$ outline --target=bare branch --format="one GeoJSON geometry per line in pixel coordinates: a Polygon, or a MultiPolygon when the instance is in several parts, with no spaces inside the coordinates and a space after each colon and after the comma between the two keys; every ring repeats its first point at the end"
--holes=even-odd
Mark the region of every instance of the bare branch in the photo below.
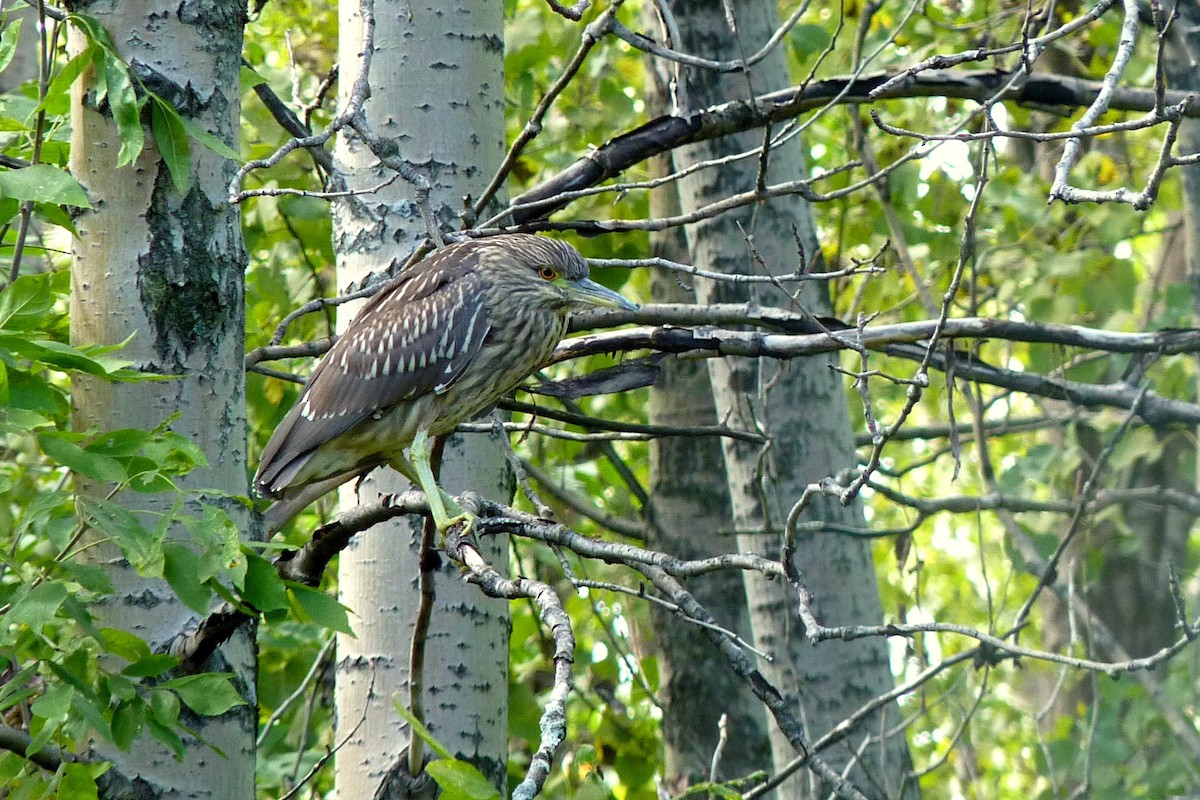
{"type": "MultiPolygon", "coordinates": [[[[513,219],[518,225],[545,218],[566,203],[551,198],[596,185],[653,156],[687,144],[712,139],[782,121],[835,100],[841,104],[860,104],[889,99],[935,96],[980,101],[1004,101],[1045,106],[1090,106],[1105,90],[1103,84],[1061,75],[947,71],[936,74],[905,75],[901,81],[890,73],[848,78],[833,78],[762,95],[750,101],[727,103],[682,116],[662,116],[600,145],[562,172],[513,200],[513,219]]],[[[1149,112],[1159,108],[1154,90],[1115,87],[1106,95],[1108,109],[1149,112]]],[[[1187,93],[1172,90],[1164,95],[1167,105],[1178,105],[1185,102],[1187,93]]],[[[1200,104],[1188,104],[1184,116],[1200,116],[1200,104]]]]}
{"type": "Polygon", "coordinates": [[[447,533],[446,552],[449,557],[469,570],[471,578],[487,595],[503,599],[531,598],[538,607],[542,621],[548,626],[554,642],[554,682],[541,716],[541,738],[538,749],[533,755],[525,777],[512,793],[513,800],[532,800],[540,791],[549,775],[554,755],[566,736],[566,700],[573,686],[572,667],[574,660],[575,639],[570,619],[552,588],[547,584],[526,578],[508,579],[503,577],[483,558],[478,549],[463,537],[461,526],[447,533]]]}

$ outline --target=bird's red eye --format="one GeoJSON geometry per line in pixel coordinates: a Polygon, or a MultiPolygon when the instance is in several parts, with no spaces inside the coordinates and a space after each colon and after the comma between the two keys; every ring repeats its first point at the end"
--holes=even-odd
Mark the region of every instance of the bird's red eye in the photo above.
{"type": "Polygon", "coordinates": [[[539,269],[539,276],[548,281],[553,281],[559,277],[559,273],[555,268],[548,266],[544,266],[539,269]]]}

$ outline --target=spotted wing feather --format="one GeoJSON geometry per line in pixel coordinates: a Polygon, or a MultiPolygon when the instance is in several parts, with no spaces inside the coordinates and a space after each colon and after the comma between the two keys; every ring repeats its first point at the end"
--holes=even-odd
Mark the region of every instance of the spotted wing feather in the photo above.
{"type": "Polygon", "coordinates": [[[440,394],[456,381],[477,353],[489,329],[479,273],[473,269],[475,256],[452,247],[432,255],[387,285],[370,300],[316,368],[300,398],[275,431],[263,453],[255,483],[264,494],[275,495],[283,490],[316,450],[367,419],[403,402],[432,393],[440,394]]]}

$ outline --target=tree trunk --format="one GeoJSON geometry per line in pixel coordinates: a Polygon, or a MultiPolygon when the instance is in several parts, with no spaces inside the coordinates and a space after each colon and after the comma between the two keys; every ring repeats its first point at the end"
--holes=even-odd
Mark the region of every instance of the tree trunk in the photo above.
{"type": "MultiPolygon", "coordinates": [[[[842,380],[826,360],[799,360],[778,364],[727,358],[708,361],[718,417],[741,429],[764,429],[770,438],[770,447],[724,439],[724,456],[740,549],[774,552],[786,515],[807,484],[855,464],[842,380]]],[[[892,688],[886,642],[879,639],[823,643],[818,649],[804,643],[789,588],[748,576],[747,591],[756,645],[777,657],[761,669],[784,694],[799,703],[810,742],[818,738],[870,700],[892,688]]],[[[820,265],[818,243],[809,207],[792,196],[697,223],[687,229],[692,264],[722,272],[793,273],[804,263],[820,265]]],[[[869,544],[859,539],[818,532],[801,538],[796,563],[816,599],[815,614],[824,624],[835,625],[878,623],[882,615],[869,544]]],[[[677,48],[713,59],[737,59],[758,49],[778,24],[774,4],[760,0],[731,3],[739,36],[731,34],[722,2],[672,2],[682,39],[677,48]]],[[[837,770],[854,760],[848,777],[869,797],[899,797],[911,764],[902,734],[880,744],[875,737],[900,721],[895,707],[887,707],[825,756],[837,770]],[[856,759],[855,753],[869,737],[871,741],[856,759]]],[[[691,109],[738,99],[788,84],[783,54],[778,48],[747,75],[688,69],[685,73],[686,101],[691,109]]],[[[755,185],[759,160],[753,157],[696,172],[680,181],[681,206],[685,213],[755,185]]],[[[790,304],[789,295],[773,287],[751,292],[742,284],[696,280],[697,298],[703,303],[756,301],[765,304],[790,304]]],[[[761,134],[724,138],[683,148],[676,156],[677,169],[762,146],[761,134]]],[[[795,137],[787,145],[772,151],[768,182],[802,178],[804,155],[795,137]]],[[[802,518],[863,526],[860,508],[820,498],[802,518]]],[[[829,788],[796,779],[780,789],[780,797],[821,797],[829,788]]],[[[827,310],[829,299],[810,282],[800,304],[819,315],[827,310]]],[[[772,749],[777,769],[797,754],[772,725],[772,749]]]]}
{"type": "MultiPolygon", "coordinates": [[[[133,336],[120,355],[145,371],[174,377],[169,381],[116,385],[85,376],[76,377],[73,390],[75,430],[144,428],[180,414],[171,427],[203,449],[210,463],[180,481],[184,488],[211,488],[234,495],[248,495],[245,439],[243,253],[238,211],[224,200],[233,165],[194,142],[191,147],[190,188],[184,197],[177,192],[162,158],[151,141],[133,166],[116,166],[121,144],[107,104],[97,111],[93,83],[78,81],[73,92],[71,170],[88,191],[93,207],[75,219],[79,237],[74,251],[71,326],[72,342],[115,344],[133,336]]],[[[129,0],[122,2],[74,2],[72,10],[94,16],[109,33],[123,59],[137,65],[138,74],[185,116],[228,143],[236,143],[239,114],[239,81],[244,5],[214,0],[189,4],[185,15],[177,2],[129,0]]],[[[144,780],[148,798],[217,797],[248,800],[254,796],[254,656],[252,636],[244,628],[214,655],[204,669],[231,672],[247,704],[219,718],[185,717],[197,737],[185,736],[186,756],[180,761],[167,748],[144,736],[127,753],[98,742],[97,756],[113,761],[118,772],[144,780]]],[[[140,578],[111,543],[89,548],[86,556],[108,568],[116,592],[95,609],[99,624],[131,631],[158,649],[182,632],[195,615],[180,603],[164,582],[140,578]]],[[[175,495],[119,493],[112,499],[138,512],[171,513],[175,495]]],[[[219,495],[205,501],[221,506],[244,531],[251,523],[244,507],[219,495]]],[[[79,493],[106,496],[112,487],[81,484],[79,493]]],[[[77,53],[86,43],[74,29],[69,44],[77,53]]],[[[168,535],[186,541],[187,531],[176,525],[168,535]]]]}
{"type": "MultiPolygon", "coordinates": [[[[478,196],[504,155],[502,7],[484,0],[460,0],[456,2],[376,4],[375,46],[366,115],[376,135],[397,143],[400,155],[430,180],[432,211],[445,231],[454,228],[465,195],[478,196]]],[[[340,557],[339,583],[342,602],[354,610],[356,637],[339,637],[336,698],[339,738],[350,737],[338,754],[336,788],[338,797],[372,797],[386,774],[396,778],[408,766],[400,756],[410,737],[392,703],[409,704],[409,652],[418,604],[420,520],[401,520],[364,532],[340,557]]],[[[429,729],[454,754],[472,762],[500,789],[505,786],[508,609],[504,602],[485,598],[476,587],[465,584],[457,567],[444,562],[436,574],[436,601],[426,647],[423,698],[429,729]]],[[[398,182],[376,192],[335,204],[334,239],[341,287],[392,271],[426,234],[409,185],[398,182]]],[[[512,497],[512,483],[500,445],[488,435],[457,435],[446,444],[440,484],[453,494],[469,488],[506,503],[512,497]]],[[[336,156],[353,189],[377,185],[390,174],[357,138],[342,136],[336,156]]],[[[362,31],[358,0],[343,0],[340,28],[341,95],[344,103],[360,59],[362,31]]],[[[343,503],[369,502],[384,494],[406,490],[410,486],[391,470],[378,470],[362,482],[342,487],[343,503]]],[[[485,556],[503,572],[508,558],[505,541],[483,541],[485,556]]],[[[337,317],[343,330],[358,308],[342,306],[337,317]]]]}
{"type": "MultiPolygon", "coordinates": [[[[744,682],[731,671],[702,628],[681,622],[675,614],[652,604],[653,634],[646,643],[657,653],[660,663],[667,784],[674,792],[704,779],[726,780],[770,768],[770,753],[764,709],[744,682]],[[720,732],[720,719],[727,715],[727,739],[714,775],[710,775],[720,732]]],[[[683,436],[653,439],[650,449],[650,500],[645,509],[647,543],[653,548],[687,559],[700,559],[729,552],[733,546],[729,502],[721,444],[716,438],[683,436]]],[[[705,364],[698,359],[668,359],[650,393],[647,412],[651,423],[684,428],[717,424],[717,416],[705,364]]],[[[713,617],[747,639],[751,638],[745,594],[740,576],[729,570],[689,581],[688,588],[713,617]]],[[[655,270],[651,278],[651,293],[654,303],[695,303],[695,292],[683,286],[675,274],[655,270]]],[[[680,262],[687,261],[687,241],[680,229],[650,234],[653,255],[680,262]]],[[[669,216],[679,213],[678,193],[666,185],[650,192],[651,217],[669,216]]],[[[647,93],[649,116],[667,113],[665,80],[653,72],[654,60],[650,64],[655,85],[647,93]]],[[[673,166],[669,154],[653,158],[650,169],[655,178],[669,174],[673,166]]]]}

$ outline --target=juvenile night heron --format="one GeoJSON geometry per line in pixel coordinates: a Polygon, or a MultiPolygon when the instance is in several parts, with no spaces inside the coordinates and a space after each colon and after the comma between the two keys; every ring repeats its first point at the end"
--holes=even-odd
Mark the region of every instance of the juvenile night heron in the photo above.
{"type": "Polygon", "coordinates": [[[451,433],[457,425],[487,409],[545,363],[566,330],[570,310],[590,306],[637,309],[628,299],[590,280],[588,264],[574,248],[560,241],[527,234],[511,234],[459,243],[440,249],[393,279],[373,296],[317,366],[298,401],[277,427],[264,450],[254,484],[260,494],[278,500],[268,512],[268,527],[275,530],[309,503],[344,482],[384,463],[391,465],[425,492],[438,531],[471,517],[437,486],[430,464],[430,438],[451,433]]]}

